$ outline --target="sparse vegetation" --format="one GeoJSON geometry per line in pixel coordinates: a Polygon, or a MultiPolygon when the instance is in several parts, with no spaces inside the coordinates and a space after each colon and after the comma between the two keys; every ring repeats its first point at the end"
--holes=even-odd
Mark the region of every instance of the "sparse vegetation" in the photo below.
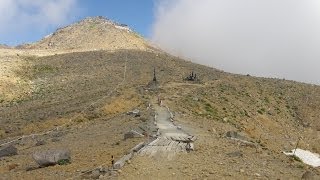
{"type": "MultiPolygon", "coordinates": [[[[40,137],[46,139],[47,147],[58,145],[71,147],[75,155],[75,162],[65,167],[57,167],[43,168],[28,174],[24,170],[30,159],[28,152],[35,150],[33,140],[18,142],[20,154],[19,158],[9,158],[0,165],[0,173],[8,179],[20,179],[34,174],[49,177],[53,173],[55,178],[66,179],[79,170],[92,168],[110,161],[110,156],[120,157],[129,149],[142,141],[136,139],[121,141],[123,133],[131,129],[139,130],[152,123],[152,107],[146,110],[148,103],[153,102],[159,95],[175,114],[175,122],[191,129],[200,140],[195,142],[196,152],[184,154],[169,162],[153,160],[147,163],[146,159],[136,159],[140,167],[132,168],[132,172],[166,172],[171,171],[182,177],[187,174],[194,179],[235,177],[239,176],[238,171],[233,171],[241,166],[251,170],[241,174],[244,179],[252,179],[252,172],[262,172],[270,179],[288,179],[301,175],[301,168],[305,167],[299,158],[295,157],[290,161],[284,156],[278,155],[279,149],[290,148],[295,136],[304,136],[301,145],[319,153],[320,148],[316,135],[319,128],[318,118],[320,114],[320,87],[311,85],[274,79],[267,79],[230,74],[174,57],[146,44],[144,40],[130,39],[129,43],[123,39],[116,42],[112,38],[90,44],[87,34],[81,33],[74,27],[68,27],[56,33],[53,40],[58,51],[41,57],[18,55],[14,54],[14,58],[20,58],[19,66],[15,66],[14,73],[1,76],[6,81],[0,81],[1,96],[0,101],[0,139],[45,131],[62,126],[61,130],[40,137]],[[231,130],[239,132],[251,142],[257,142],[255,148],[238,143],[225,138],[225,133],[231,130]],[[151,80],[153,67],[157,68],[160,90],[153,92],[143,88],[151,80]],[[196,84],[182,81],[182,76],[193,70],[198,73],[203,82],[196,84]],[[124,113],[136,108],[148,111],[148,115],[137,118],[130,117],[124,113]],[[239,158],[229,158],[226,154],[240,149],[239,158]],[[17,163],[20,167],[8,172],[7,163],[17,163]],[[311,124],[306,132],[301,125],[304,121],[311,124]],[[92,48],[109,48],[116,51],[97,51],[92,48]],[[140,51],[145,47],[156,52],[140,51]],[[77,48],[83,48],[81,52],[75,52],[77,48]],[[125,65],[127,71],[123,80],[125,65]],[[143,165],[149,168],[142,170],[143,165]]],[[[43,40],[35,44],[27,45],[31,50],[48,48],[48,40],[43,40]]],[[[98,23],[95,27],[85,26],[88,34],[100,32],[98,23]]],[[[123,38],[118,31],[111,30],[111,37],[123,38]]],[[[120,175],[130,175],[131,165],[120,175]]],[[[99,36],[94,35],[92,41],[96,41],[99,36]]],[[[59,164],[64,165],[69,163],[62,160],[59,164]]],[[[134,34],[129,38],[140,38],[134,34]]]]}
{"type": "Polygon", "coordinates": [[[261,110],[258,110],[257,112],[262,115],[263,114],[265,113],[261,110]]]}
{"type": "Polygon", "coordinates": [[[292,159],[299,162],[303,162],[302,161],[298,156],[294,155],[292,155],[292,159]]]}
{"type": "Polygon", "coordinates": [[[40,64],[33,66],[33,70],[35,75],[41,75],[47,73],[51,73],[57,70],[57,68],[46,64],[40,64]]]}
{"type": "Polygon", "coordinates": [[[61,159],[63,160],[59,160],[58,163],[60,165],[67,165],[71,163],[69,159],[61,159]]]}
{"type": "Polygon", "coordinates": [[[207,114],[216,116],[217,115],[216,110],[213,109],[210,103],[205,103],[205,109],[207,112],[207,114]]]}
{"type": "Polygon", "coordinates": [[[297,168],[304,169],[306,167],[302,164],[298,164],[297,167],[297,168]]]}

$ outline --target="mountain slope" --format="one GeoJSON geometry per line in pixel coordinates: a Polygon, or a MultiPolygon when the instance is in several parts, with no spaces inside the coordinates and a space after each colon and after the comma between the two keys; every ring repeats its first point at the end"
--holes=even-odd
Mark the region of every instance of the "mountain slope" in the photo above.
{"type": "Polygon", "coordinates": [[[21,68],[22,69],[29,64],[29,61],[25,61],[25,59],[33,59],[34,57],[45,56],[75,52],[100,51],[101,50],[114,51],[127,49],[158,52],[160,51],[132,30],[126,25],[117,23],[100,16],[98,17],[90,17],[65,27],[61,28],[36,43],[20,45],[14,48],[11,48],[5,45],[0,45],[0,64],[1,62],[0,71],[0,101],[14,100],[14,99],[23,97],[31,92],[33,87],[32,82],[20,78],[15,72],[21,68]]]}
{"type": "MultiPolygon", "coordinates": [[[[174,122],[199,138],[195,143],[195,151],[187,154],[177,154],[172,161],[162,158],[136,157],[118,173],[120,179],[188,179],[239,179],[299,179],[306,171],[320,175],[319,168],[312,168],[293,158],[285,156],[282,151],[292,150],[298,143],[298,147],[320,153],[320,86],[277,79],[260,78],[226,73],[219,70],[190,62],[160,51],[148,51],[136,47],[132,41],[114,49],[106,46],[104,50],[94,51],[90,48],[100,47],[100,41],[93,42],[94,46],[79,46],[87,39],[77,36],[68,40],[69,44],[64,46],[62,42],[69,38],[61,32],[51,37],[59,44],[56,48],[67,53],[37,56],[36,54],[28,55],[29,49],[20,49],[26,53],[22,55],[10,54],[17,64],[12,72],[19,80],[19,85],[27,84],[25,92],[13,99],[5,99],[0,102],[0,144],[18,138],[13,144],[18,148],[20,154],[0,160],[0,172],[4,179],[33,179],[37,177],[41,179],[57,179],[99,177],[90,170],[100,166],[107,169],[111,166],[111,155],[118,159],[137,144],[143,141],[151,141],[150,136],[123,140],[124,134],[133,129],[146,134],[153,134],[154,112],[148,104],[155,104],[159,96],[174,114],[174,122]],[[72,163],[64,166],[56,166],[25,171],[36,165],[31,156],[34,151],[67,147],[72,152],[72,163]],[[249,141],[249,145],[226,137],[229,131],[236,132],[249,141]],[[158,90],[150,90],[147,85],[152,81],[154,67],[160,86],[158,90]],[[194,82],[184,80],[193,71],[201,81],[194,82]],[[140,117],[129,116],[126,112],[139,108],[141,113],[140,117]],[[67,51],[70,47],[83,48],[80,52],[67,51]],[[19,138],[34,133],[43,133],[42,135],[19,138]],[[42,146],[37,146],[37,142],[44,142],[42,146]]],[[[67,34],[74,32],[83,32],[91,21],[84,20],[77,25],[72,25],[67,34]]],[[[52,51],[46,45],[48,38],[29,47],[35,52],[42,48],[41,52],[52,51]]],[[[122,37],[123,30],[113,30],[117,37],[122,37]]],[[[95,37],[97,32],[91,31],[87,36],[95,37]]],[[[10,92],[10,87],[0,84],[2,88],[10,92]]],[[[120,39],[116,43],[121,44],[128,39],[120,39]]],[[[108,174],[102,174],[101,178],[110,178],[108,174]]],[[[128,36],[132,33],[125,30],[128,36]]]]}
{"type": "Polygon", "coordinates": [[[22,46],[23,48],[32,49],[64,50],[102,50],[133,49],[146,50],[150,48],[147,42],[139,35],[131,30],[128,26],[114,22],[103,17],[95,17],[93,18],[87,18],[83,20],[63,28],[58,29],[57,31],[47,36],[38,42],[28,45],[22,46]]]}
{"type": "Polygon", "coordinates": [[[11,47],[5,44],[0,44],[0,48],[3,49],[10,49],[11,47]]]}

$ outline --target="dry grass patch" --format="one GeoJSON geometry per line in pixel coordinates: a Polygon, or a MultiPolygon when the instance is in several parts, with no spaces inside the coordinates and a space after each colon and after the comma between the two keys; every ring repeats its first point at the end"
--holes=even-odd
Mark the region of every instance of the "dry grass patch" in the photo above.
{"type": "Polygon", "coordinates": [[[23,134],[27,134],[34,133],[42,132],[53,129],[53,128],[58,126],[67,125],[69,123],[69,119],[65,118],[60,118],[58,119],[54,119],[38,122],[29,123],[21,130],[23,134]]]}
{"type": "Polygon", "coordinates": [[[133,109],[142,104],[142,100],[140,99],[138,95],[134,94],[134,92],[126,92],[119,96],[113,98],[110,103],[106,104],[103,108],[103,112],[107,115],[113,115],[121,113],[124,113],[133,109]]]}
{"type": "Polygon", "coordinates": [[[0,103],[6,101],[10,101],[20,99],[27,95],[31,88],[30,83],[30,82],[26,80],[18,74],[15,72],[19,71],[25,67],[25,63],[20,57],[14,56],[6,56],[2,54],[0,54],[0,103]]]}

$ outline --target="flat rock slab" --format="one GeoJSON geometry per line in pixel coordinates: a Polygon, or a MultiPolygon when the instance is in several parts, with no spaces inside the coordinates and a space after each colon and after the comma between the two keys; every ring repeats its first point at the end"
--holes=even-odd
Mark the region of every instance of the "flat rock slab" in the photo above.
{"type": "Polygon", "coordinates": [[[170,159],[174,154],[181,152],[186,152],[190,150],[193,150],[193,144],[176,141],[166,137],[160,137],[158,138],[138,151],[138,154],[142,156],[149,156],[151,157],[156,156],[160,154],[166,156],[170,159]]]}
{"type": "Polygon", "coordinates": [[[35,152],[33,155],[34,160],[42,167],[50,166],[55,165],[59,163],[59,161],[66,160],[70,162],[71,158],[70,151],[66,149],[60,149],[56,150],[51,150],[39,152],[35,152]]]}
{"type": "Polygon", "coordinates": [[[137,152],[145,146],[145,144],[146,143],[142,142],[140,143],[130,150],[130,152],[137,152]]]}
{"type": "Polygon", "coordinates": [[[5,146],[0,148],[0,157],[10,156],[17,155],[17,148],[12,145],[8,145],[10,146],[5,146]]]}

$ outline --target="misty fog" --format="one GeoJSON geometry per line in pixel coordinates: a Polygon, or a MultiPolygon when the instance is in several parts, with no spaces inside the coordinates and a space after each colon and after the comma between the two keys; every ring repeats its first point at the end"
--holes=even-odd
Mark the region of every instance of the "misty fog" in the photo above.
{"type": "Polygon", "coordinates": [[[228,72],[244,74],[249,74],[257,76],[282,78],[316,84],[320,84],[320,0],[157,0],[155,10],[155,20],[152,29],[152,40],[156,43],[163,49],[167,50],[176,55],[186,57],[197,63],[208,65],[228,72]]]}

